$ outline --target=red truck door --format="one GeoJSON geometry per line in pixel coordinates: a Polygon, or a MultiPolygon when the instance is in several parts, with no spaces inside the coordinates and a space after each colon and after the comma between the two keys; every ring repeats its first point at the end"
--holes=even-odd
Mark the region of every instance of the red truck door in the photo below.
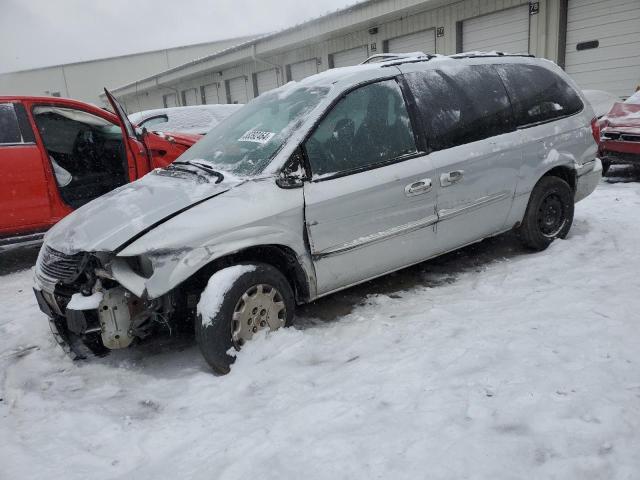
{"type": "Polygon", "coordinates": [[[132,156],[136,166],[137,174],[136,178],[142,177],[152,169],[151,161],[151,157],[145,145],[138,136],[134,127],[128,118],[125,110],[113,95],[105,88],[104,91],[106,96],[113,108],[116,115],[120,122],[124,137],[127,149],[132,156]]]}
{"type": "Polygon", "coordinates": [[[42,153],[35,141],[34,133],[29,122],[24,106],[18,102],[0,103],[0,237],[12,236],[20,234],[26,234],[47,228],[51,222],[51,208],[46,175],[44,170],[42,153]]]}

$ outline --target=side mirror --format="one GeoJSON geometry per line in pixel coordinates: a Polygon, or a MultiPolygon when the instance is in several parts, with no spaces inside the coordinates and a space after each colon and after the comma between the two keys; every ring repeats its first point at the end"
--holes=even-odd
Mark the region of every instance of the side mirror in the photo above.
{"type": "Polygon", "coordinates": [[[303,186],[305,178],[307,178],[304,167],[302,148],[298,148],[286,163],[279,173],[276,182],[279,187],[285,189],[299,188],[303,186]]]}

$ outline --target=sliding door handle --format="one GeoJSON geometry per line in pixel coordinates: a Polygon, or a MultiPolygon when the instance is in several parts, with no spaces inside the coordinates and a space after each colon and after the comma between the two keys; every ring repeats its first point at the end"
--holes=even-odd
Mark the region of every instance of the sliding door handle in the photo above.
{"type": "Polygon", "coordinates": [[[450,186],[460,182],[463,178],[464,172],[463,170],[457,170],[441,174],[440,179],[441,186],[444,187],[450,186]]]}

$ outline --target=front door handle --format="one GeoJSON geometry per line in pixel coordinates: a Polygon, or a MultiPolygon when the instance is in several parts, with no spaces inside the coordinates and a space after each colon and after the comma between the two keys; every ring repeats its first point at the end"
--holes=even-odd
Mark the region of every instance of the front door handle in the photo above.
{"type": "Polygon", "coordinates": [[[457,170],[441,174],[440,179],[441,186],[444,187],[450,186],[460,182],[463,178],[464,172],[463,170],[457,170]]]}
{"type": "Polygon", "coordinates": [[[432,182],[430,178],[426,178],[417,181],[410,184],[405,187],[405,196],[414,196],[426,193],[431,190],[432,186],[432,182]]]}

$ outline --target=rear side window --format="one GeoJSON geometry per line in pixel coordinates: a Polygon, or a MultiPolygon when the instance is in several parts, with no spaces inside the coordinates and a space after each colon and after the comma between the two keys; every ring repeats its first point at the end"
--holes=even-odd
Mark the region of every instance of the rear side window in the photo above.
{"type": "Polygon", "coordinates": [[[557,74],[545,68],[536,65],[516,64],[507,64],[505,65],[495,65],[497,70],[505,83],[513,104],[518,126],[525,126],[548,121],[577,113],[583,109],[583,104],[579,96],[569,84],[557,74]]]}
{"type": "Polygon", "coordinates": [[[506,90],[496,71],[490,65],[456,66],[437,70],[430,70],[404,75],[416,99],[431,150],[439,150],[449,148],[509,132],[515,130],[512,108],[506,90]]]}
{"type": "Polygon", "coordinates": [[[22,137],[19,126],[18,121],[14,107],[12,103],[4,103],[0,105],[0,144],[15,144],[22,143],[22,137]]]}

